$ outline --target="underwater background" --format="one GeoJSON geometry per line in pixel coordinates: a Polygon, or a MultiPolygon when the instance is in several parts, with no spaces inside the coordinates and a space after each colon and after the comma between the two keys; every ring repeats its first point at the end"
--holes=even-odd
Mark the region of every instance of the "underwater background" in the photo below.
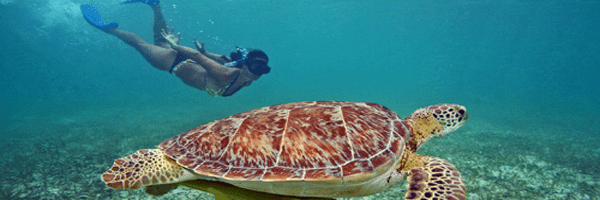
{"type": "MultiPolygon", "coordinates": [[[[446,159],[454,164],[462,174],[468,190],[468,199],[600,199],[600,81],[600,2],[584,0],[549,0],[365,1],[308,0],[304,1],[250,0],[185,1],[165,0],[161,2],[167,23],[181,33],[181,45],[193,47],[192,38],[205,42],[208,51],[227,55],[238,46],[263,49],[269,56],[272,71],[229,98],[214,97],[185,85],[177,78],[148,64],[138,52],[115,37],[93,28],[82,17],[79,5],[91,3],[99,10],[106,22],[117,21],[120,29],[133,32],[152,42],[152,10],[145,4],[120,5],[121,0],[0,0],[0,18],[2,45],[0,55],[0,199],[215,199],[212,195],[182,187],[162,197],[152,197],[141,190],[129,191],[112,190],[102,183],[99,176],[110,167],[114,160],[144,148],[152,148],[162,141],[205,123],[248,110],[276,104],[301,101],[324,100],[371,102],[382,104],[404,118],[418,108],[437,103],[455,103],[465,105],[470,113],[470,119],[463,128],[448,136],[430,141],[417,152],[446,159]]],[[[377,195],[354,199],[402,199],[406,190],[405,182],[377,195]]]]}

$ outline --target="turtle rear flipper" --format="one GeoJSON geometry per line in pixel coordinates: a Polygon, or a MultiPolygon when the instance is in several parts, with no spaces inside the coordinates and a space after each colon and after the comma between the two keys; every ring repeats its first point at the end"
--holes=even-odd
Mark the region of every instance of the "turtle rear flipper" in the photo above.
{"type": "Polygon", "coordinates": [[[101,177],[108,187],[116,189],[138,189],[144,186],[168,184],[178,183],[178,182],[197,179],[197,175],[193,174],[171,159],[166,156],[161,150],[155,149],[142,149],[131,155],[115,160],[114,165],[107,171],[101,177]]]}
{"type": "Polygon", "coordinates": [[[410,170],[408,180],[409,182],[407,186],[408,190],[404,199],[444,199],[465,200],[466,188],[459,172],[451,163],[443,159],[434,157],[423,156],[419,159],[423,159],[424,164],[423,167],[416,167],[410,170]]]}

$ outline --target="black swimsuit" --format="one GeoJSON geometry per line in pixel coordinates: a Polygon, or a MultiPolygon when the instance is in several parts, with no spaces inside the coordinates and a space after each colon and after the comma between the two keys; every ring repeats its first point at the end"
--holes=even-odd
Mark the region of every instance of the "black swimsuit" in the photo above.
{"type": "Polygon", "coordinates": [[[234,94],[242,88],[242,86],[238,86],[237,88],[230,90],[231,89],[231,85],[232,87],[236,82],[239,77],[239,73],[234,80],[226,87],[225,92],[224,91],[222,95],[220,96],[225,97],[226,97],[230,96],[234,94]]]}
{"type": "Polygon", "coordinates": [[[183,55],[184,54],[178,53],[177,54],[176,58],[168,72],[172,74],[175,67],[182,62],[183,62],[188,59],[188,58],[183,55]]]}
{"type": "MultiPolygon", "coordinates": [[[[223,97],[227,97],[232,95],[239,91],[242,87],[243,88],[242,86],[238,86],[237,88],[232,89],[231,86],[233,86],[236,82],[239,77],[239,73],[238,76],[227,86],[226,86],[225,90],[221,96],[223,97]]],[[[189,59],[182,54],[177,52],[177,56],[173,64],[169,70],[169,73],[173,74],[173,72],[176,67],[176,66],[185,61],[189,59]]]]}

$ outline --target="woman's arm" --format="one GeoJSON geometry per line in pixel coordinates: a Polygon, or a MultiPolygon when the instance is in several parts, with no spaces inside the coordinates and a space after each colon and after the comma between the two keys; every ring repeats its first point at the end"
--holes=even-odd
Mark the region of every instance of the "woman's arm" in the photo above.
{"type": "Polygon", "coordinates": [[[203,54],[209,58],[218,62],[221,64],[224,64],[232,61],[231,60],[228,56],[217,54],[206,51],[205,46],[204,48],[204,43],[199,43],[194,37],[194,43],[198,51],[203,54]]]}
{"type": "Polygon", "coordinates": [[[222,65],[216,61],[206,56],[200,52],[188,47],[177,45],[174,34],[167,33],[164,29],[161,34],[171,45],[171,47],[179,53],[201,65],[210,75],[210,76],[217,77],[229,76],[235,73],[235,69],[230,68],[222,65]]]}

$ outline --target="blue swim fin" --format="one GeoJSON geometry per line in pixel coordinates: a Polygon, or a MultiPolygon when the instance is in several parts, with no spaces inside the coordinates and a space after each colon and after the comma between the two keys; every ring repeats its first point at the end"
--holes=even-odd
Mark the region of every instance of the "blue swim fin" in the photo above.
{"type": "Polygon", "coordinates": [[[80,6],[83,15],[87,22],[89,23],[96,28],[97,28],[107,33],[110,29],[114,29],[118,28],[118,23],[114,22],[108,23],[110,24],[105,24],[101,18],[101,17],[100,13],[96,10],[96,8],[89,4],[85,4],[80,6]]]}
{"type": "Polygon", "coordinates": [[[139,3],[137,2],[145,3],[152,6],[153,5],[159,4],[160,2],[160,0],[128,0],[126,1],[121,3],[121,4],[132,3],[139,3]]]}

